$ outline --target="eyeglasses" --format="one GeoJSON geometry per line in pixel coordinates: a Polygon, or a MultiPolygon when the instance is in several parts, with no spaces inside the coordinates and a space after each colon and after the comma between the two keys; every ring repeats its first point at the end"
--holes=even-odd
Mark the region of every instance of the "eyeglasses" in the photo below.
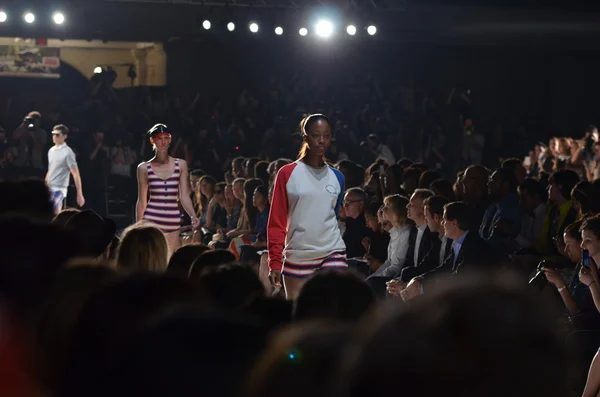
{"type": "Polygon", "coordinates": [[[55,136],[60,136],[63,134],[61,133],[53,133],[50,135],[55,136]]]}
{"type": "Polygon", "coordinates": [[[344,207],[347,207],[354,203],[358,202],[362,202],[364,200],[350,200],[348,201],[344,201],[343,204],[344,207]]]}

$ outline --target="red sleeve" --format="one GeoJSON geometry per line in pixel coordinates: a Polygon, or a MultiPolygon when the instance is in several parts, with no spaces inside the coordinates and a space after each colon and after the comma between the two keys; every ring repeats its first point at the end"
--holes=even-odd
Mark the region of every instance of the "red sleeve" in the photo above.
{"type": "Polygon", "coordinates": [[[272,270],[281,270],[283,266],[283,250],[285,243],[287,233],[288,221],[288,206],[287,183],[296,164],[292,163],[281,168],[277,174],[274,185],[267,229],[267,240],[269,259],[269,268],[272,270]]]}

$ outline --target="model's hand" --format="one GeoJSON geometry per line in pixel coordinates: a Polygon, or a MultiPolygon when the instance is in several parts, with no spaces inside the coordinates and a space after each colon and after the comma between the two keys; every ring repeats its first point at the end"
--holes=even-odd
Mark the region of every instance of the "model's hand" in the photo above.
{"type": "Polygon", "coordinates": [[[200,222],[198,217],[194,215],[194,216],[191,217],[191,224],[193,229],[197,229],[200,225],[200,222]]]}
{"type": "Polygon", "coordinates": [[[84,194],[78,194],[76,199],[77,203],[80,207],[83,207],[85,203],[85,199],[83,195],[84,194]]]}
{"type": "Polygon", "coordinates": [[[271,283],[271,285],[275,288],[281,288],[282,284],[281,285],[281,280],[282,276],[281,271],[277,270],[271,270],[269,273],[269,279],[271,283]]]}

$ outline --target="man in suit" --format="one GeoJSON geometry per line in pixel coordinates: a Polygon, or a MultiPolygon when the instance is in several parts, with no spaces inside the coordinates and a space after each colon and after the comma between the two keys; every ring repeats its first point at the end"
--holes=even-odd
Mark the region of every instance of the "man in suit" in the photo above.
{"type": "Polygon", "coordinates": [[[434,195],[433,192],[427,189],[416,189],[412,195],[407,206],[407,217],[414,222],[410,232],[406,257],[406,261],[401,265],[399,264],[390,266],[380,275],[384,278],[388,278],[384,281],[390,281],[394,278],[400,276],[403,269],[407,267],[414,267],[422,261],[431,248],[435,237],[428,227],[426,222],[423,204],[424,200],[434,195]]]}
{"type": "Polygon", "coordinates": [[[460,274],[488,266],[492,264],[494,259],[490,254],[491,248],[479,238],[477,231],[473,226],[471,220],[471,210],[468,205],[462,202],[456,202],[445,205],[442,223],[446,237],[453,240],[451,251],[442,265],[422,275],[412,279],[400,295],[405,302],[425,293],[427,283],[433,282],[437,278],[443,278],[450,279],[460,274]]]}
{"type": "Polygon", "coordinates": [[[401,275],[387,284],[387,292],[398,297],[402,290],[406,288],[406,284],[412,279],[428,272],[442,265],[449,254],[452,246],[452,240],[445,236],[445,232],[442,223],[444,206],[450,202],[446,197],[440,196],[432,196],[424,200],[424,210],[426,223],[432,234],[431,245],[429,249],[420,262],[416,265],[403,268],[401,275]]]}
{"type": "Polygon", "coordinates": [[[426,221],[426,215],[424,209],[424,201],[434,195],[433,191],[426,189],[416,189],[412,195],[407,206],[407,217],[415,223],[415,227],[412,231],[408,253],[407,262],[404,267],[415,267],[421,262],[430,250],[435,237],[432,231],[430,230],[426,221]]]}
{"type": "Polygon", "coordinates": [[[489,190],[489,196],[492,202],[485,213],[479,231],[479,236],[496,250],[502,253],[510,253],[509,241],[518,235],[520,231],[522,218],[522,212],[517,191],[517,179],[514,172],[510,169],[506,168],[499,168],[492,175],[488,184],[489,190]]]}
{"type": "Polygon", "coordinates": [[[435,236],[429,229],[426,222],[423,206],[423,201],[433,195],[433,191],[426,189],[416,189],[412,195],[407,206],[407,217],[414,222],[408,240],[408,247],[406,256],[406,260],[402,263],[393,264],[388,267],[379,275],[369,277],[367,281],[376,294],[381,297],[385,296],[387,288],[387,284],[397,277],[400,277],[403,269],[407,267],[414,267],[421,262],[431,249],[435,236]]]}
{"type": "Polygon", "coordinates": [[[366,225],[364,213],[364,209],[367,202],[367,195],[361,188],[352,188],[347,190],[344,197],[343,203],[345,214],[346,229],[343,235],[343,239],[347,248],[346,253],[348,258],[352,258],[363,257],[365,253],[365,249],[362,242],[365,238],[370,236],[370,232],[366,225]]]}

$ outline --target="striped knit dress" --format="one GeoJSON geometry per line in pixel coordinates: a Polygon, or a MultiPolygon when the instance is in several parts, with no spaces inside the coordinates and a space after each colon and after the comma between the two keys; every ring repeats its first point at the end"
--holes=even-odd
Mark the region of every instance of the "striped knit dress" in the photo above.
{"type": "Polygon", "coordinates": [[[179,160],[175,158],[175,169],[173,173],[169,178],[163,179],[157,176],[153,170],[150,162],[146,163],[148,175],[149,199],[143,217],[144,220],[150,222],[158,228],[164,233],[170,233],[179,230],[181,225],[181,213],[178,206],[180,174],[179,160]]]}

